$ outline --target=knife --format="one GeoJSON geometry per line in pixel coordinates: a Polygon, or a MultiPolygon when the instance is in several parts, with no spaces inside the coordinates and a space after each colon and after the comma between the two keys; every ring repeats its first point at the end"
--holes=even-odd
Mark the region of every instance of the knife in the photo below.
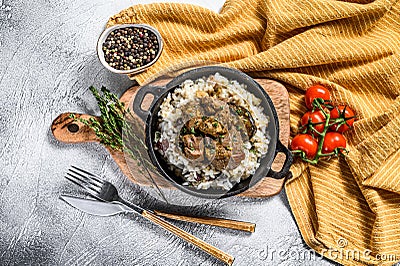
{"type": "Polygon", "coordinates": [[[166,230],[167,231],[188,242],[192,244],[230,266],[234,262],[234,257],[228,254],[214,246],[177,227],[155,215],[153,212],[145,210],[138,206],[132,204],[132,208],[128,207],[129,206],[122,207],[120,203],[110,203],[85,199],[63,195],[61,195],[60,198],[65,201],[69,204],[75,207],[76,203],[79,203],[79,206],[93,214],[98,214],[102,216],[108,216],[119,213],[134,212],[139,214],[143,217],[166,230]],[[99,212],[93,207],[101,207],[99,212]],[[106,203],[109,206],[105,206],[106,203]]]}
{"type": "Polygon", "coordinates": [[[103,216],[110,216],[115,215],[121,213],[132,213],[136,212],[129,207],[119,202],[112,202],[112,203],[95,200],[66,195],[61,195],[60,198],[61,199],[73,207],[91,215],[103,216]]]}
{"type": "MultiPolygon", "coordinates": [[[[91,215],[103,216],[110,216],[122,213],[135,213],[136,211],[129,207],[119,202],[104,202],[97,200],[95,200],[68,195],[61,195],[60,198],[61,199],[73,207],[91,215]]],[[[167,213],[160,211],[155,210],[153,213],[159,216],[171,219],[210,225],[233,229],[240,230],[248,232],[255,232],[255,224],[246,222],[226,219],[210,217],[197,217],[185,216],[178,214],[167,213]]]]}

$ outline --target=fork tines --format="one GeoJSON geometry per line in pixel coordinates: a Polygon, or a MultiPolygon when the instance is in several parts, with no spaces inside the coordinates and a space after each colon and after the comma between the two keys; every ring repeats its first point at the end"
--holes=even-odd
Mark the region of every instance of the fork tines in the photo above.
{"type": "Polygon", "coordinates": [[[104,183],[104,180],[103,180],[99,177],[94,174],[93,174],[82,169],[72,165],[71,168],[75,168],[74,169],[83,173],[90,176],[93,179],[102,184],[104,183]]]}
{"type": "Polygon", "coordinates": [[[65,178],[77,185],[83,188],[88,192],[93,195],[98,195],[100,192],[104,181],[98,177],[86,171],[75,166],[71,166],[71,167],[68,171],[65,176],[65,178]]]}

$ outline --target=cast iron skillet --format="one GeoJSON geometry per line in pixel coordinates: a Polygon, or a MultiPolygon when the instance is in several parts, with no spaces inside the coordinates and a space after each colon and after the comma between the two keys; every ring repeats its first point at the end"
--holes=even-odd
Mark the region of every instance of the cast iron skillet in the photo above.
{"type": "Polygon", "coordinates": [[[161,175],[171,182],[175,186],[179,189],[185,192],[198,197],[212,199],[229,197],[243,192],[266,176],[278,179],[284,178],[288,176],[290,167],[293,161],[292,153],[279,141],[279,123],[276,111],[270,98],[259,84],[249,76],[240,71],[234,69],[217,66],[208,66],[194,69],[184,73],[170,81],[165,87],[159,87],[148,85],[141,88],[136,95],[133,104],[133,111],[146,123],[146,144],[148,148],[148,152],[153,164],[156,166],[161,175]],[[247,85],[247,90],[263,101],[261,104],[264,109],[265,115],[270,118],[269,124],[267,130],[270,137],[270,141],[267,154],[261,158],[260,167],[256,170],[255,174],[235,185],[231,190],[227,191],[212,188],[205,190],[198,190],[194,188],[182,185],[183,181],[181,177],[175,175],[169,168],[164,158],[157,152],[155,152],[153,147],[155,135],[157,128],[158,112],[163,101],[167,94],[188,79],[194,80],[212,75],[217,72],[231,80],[235,80],[242,84],[247,85]],[[279,172],[272,170],[271,166],[278,152],[284,153],[286,157],[283,167],[279,172]],[[141,108],[144,97],[148,94],[152,94],[154,98],[147,112],[141,108]]]}

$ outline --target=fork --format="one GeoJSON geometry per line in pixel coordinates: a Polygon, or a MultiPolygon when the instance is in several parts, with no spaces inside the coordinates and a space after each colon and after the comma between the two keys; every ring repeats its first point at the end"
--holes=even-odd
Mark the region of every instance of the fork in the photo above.
{"type": "Polygon", "coordinates": [[[110,202],[117,201],[122,203],[141,215],[141,216],[158,225],[170,232],[192,244],[218,259],[229,265],[233,264],[234,257],[209,244],[204,241],[166,221],[157,216],[156,213],[145,209],[139,206],[126,201],[119,196],[116,187],[109,182],[104,180],[97,176],[75,166],[71,166],[65,177],[72,182],[85,189],[92,196],[100,200],[110,202]]]}
{"type": "MultiPolygon", "coordinates": [[[[117,201],[131,208],[138,208],[139,206],[130,203],[119,196],[117,188],[111,183],[89,172],[72,165],[67,174],[66,178],[87,190],[91,195],[100,200],[108,202],[117,201]]],[[[250,232],[255,232],[255,224],[247,222],[211,217],[195,217],[163,212],[158,210],[151,211],[156,215],[171,219],[189,222],[204,224],[226,228],[250,232]]]]}

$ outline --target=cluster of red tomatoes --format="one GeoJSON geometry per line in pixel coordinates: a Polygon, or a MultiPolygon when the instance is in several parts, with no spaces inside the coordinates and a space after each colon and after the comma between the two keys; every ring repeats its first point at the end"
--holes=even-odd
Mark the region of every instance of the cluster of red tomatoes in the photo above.
{"type": "Polygon", "coordinates": [[[311,163],[317,163],[320,157],[329,156],[337,156],[346,152],[346,140],[342,133],[352,127],[355,120],[354,112],[346,105],[339,105],[335,106],[331,105],[330,93],[328,89],[320,85],[314,85],[307,90],[305,96],[305,102],[309,111],[302,116],[301,121],[301,134],[296,135],[293,139],[291,145],[292,152],[298,155],[304,160],[311,163]]]}

